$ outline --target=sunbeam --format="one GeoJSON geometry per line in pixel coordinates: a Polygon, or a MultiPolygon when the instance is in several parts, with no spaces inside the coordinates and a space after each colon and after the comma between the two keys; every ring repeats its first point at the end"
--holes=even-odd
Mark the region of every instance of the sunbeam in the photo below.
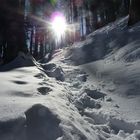
{"type": "Polygon", "coordinates": [[[53,30],[54,34],[55,37],[56,35],[57,41],[58,41],[62,40],[61,39],[65,34],[67,26],[66,20],[63,14],[59,12],[55,12],[52,14],[51,21],[51,29],[53,30]]]}

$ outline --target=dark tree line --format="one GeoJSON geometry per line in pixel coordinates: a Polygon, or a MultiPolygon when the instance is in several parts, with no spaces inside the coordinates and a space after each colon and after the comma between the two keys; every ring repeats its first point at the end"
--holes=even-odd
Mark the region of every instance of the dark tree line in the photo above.
{"type": "Polygon", "coordinates": [[[27,31],[29,35],[29,41],[30,43],[28,47],[29,47],[29,52],[37,59],[39,59],[43,57],[48,52],[53,50],[54,46],[53,41],[55,40],[52,40],[51,35],[49,31],[48,24],[47,25],[47,20],[49,20],[50,14],[51,16],[53,9],[54,11],[54,6],[51,2],[43,0],[30,0],[30,5],[29,7],[30,11],[27,15],[26,19],[27,25],[27,31]]]}
{"type": "Polygon", "coordinates": [[[129,7],[130,3],[129,0],[88,0],[84,1],[80,0],[69,0],[70,5],[69,7],[70,11],[72,11],[71,13],[67,13],[70,15],[68,16],[72,18],[73,19],[69,22],[78,22],[80,23],[82,28],[81,31],[84,36],[85,33],[85,35],[93,31],[94,30],[103,26],[106,24],[116,20],[119,16],[120,17],[127,15],[129,12],[129,7]]]}
{"type": "Polygon", "coordinates": [[[139,21],[140,21],[140,6],[139,8],[140,4],[140,0],[130,0],[130,7],[129,18],[128,25],[132,25],[139,21]]]}
{"type": "Polygon", "coordinates": [[[0,52],[1,58],[2,56],[5,63],[6,63],[15,58],[16,57],[18,52],[21,51],[26,52],[25,38],[24,23],[24,2],[21,0],[20,1],[14,0],[16,1],[10,0],[1,0],[0,9],[0,41],[0,52]]]}
{"type": "Polygon", "coordinates": [[[37,59],[44,57],[47,53],[51,52],[57,47],[55,41],[47,23],[52,13],[55,9],[62,11],[65,15],[68,23],[70,27],[71,31],[67,31],[67,35],[64,42],[62,43],[66,45],[78,40],[84,39],[85,36],[95,30],[115,20],[120,17],[125,16],[129,14],[129,18],[128,25],[132,25],[140,20],[140,7],[139,9],[140,1],[138,0],[80,0],[69,0],[61,1],[63,9],[57,7],[57,3],[52,3],[52,0],[0,0],[1,4],[0,5],[0,60],[3,60],[4,63],[8,63],[16,57],[20,51],[25,53],[29,52],[37,59]]]}

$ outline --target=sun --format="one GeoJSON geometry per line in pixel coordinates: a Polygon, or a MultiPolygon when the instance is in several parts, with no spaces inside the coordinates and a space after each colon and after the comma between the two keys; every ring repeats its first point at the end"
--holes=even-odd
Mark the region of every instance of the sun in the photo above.
{"type": "Polygon", "coordinates": [[[54,33],[58,40],[59,41],[65,34],[67,26],[66,20],[63,14],[59,12],[56,12],[52,14],[51,23],[51,27],[54,33]]]}

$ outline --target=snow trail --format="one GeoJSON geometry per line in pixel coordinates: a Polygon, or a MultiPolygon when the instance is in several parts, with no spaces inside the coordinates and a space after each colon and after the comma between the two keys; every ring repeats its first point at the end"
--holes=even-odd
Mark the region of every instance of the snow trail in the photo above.
{"type": "Polygon", "coordinates": [[[85,41],[77,43],[71,48],[64,48],[63,50],[59,50],[54,55],[52,60],[48,63],[44,63],[40,64],[31,58],[26,56],[20,55],[14,61],[7,65],[0,68],[1,71],[0,75],[1,79],[0,88],[0,140],[140,140],[140,122],[139,118],[140,114],[139,102],[140,98],[140,90],[139,86],[140,76],[139,67],[140,69],[139,60],[139,24],[130,29],[129,30],[126,26],[127,17],[118,21],[92,33],[85,41]],[[108,49],[100,52],[105,45],[108,49]],[[75,67],[73,64],[83,64],[75,67]],[[128,34],[124,37],[127,32],[128,34]]]}

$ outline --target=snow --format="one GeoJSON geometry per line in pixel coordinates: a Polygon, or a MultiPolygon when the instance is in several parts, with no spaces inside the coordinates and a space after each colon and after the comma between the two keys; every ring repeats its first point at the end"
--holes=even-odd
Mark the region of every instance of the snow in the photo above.
{"type": "Polygon", "coordinates": [[[17,59],[15,59],[11,62],[7,64],[0,67],[0,71],[6,71],[17,68],[22,67],[26,67],[35,65],[34,64],[34,63],[32,59],[33,59],[32,56],[28,55],[23,54],[25,53],[19,52],[18,56],[15,58],[17,59]]]}
{"type": "Polygon", "coordinates": [[[140,101],[140,70],[140,62],[139,58],[140,54],[140,42],[139,38],[140,32],[140,23],[130,28],[126,27],[128,17],[119,20],[90,34],[85,41],[76,43],[69,48],[60,49],[55,52],[51,61],[46,63],[44,58],[43,63],[36,62],[31,56],[26,56],[20,53],[18,57],[10,63],[0,67],[0,75],[1,79],[0,88],[0,140],[139,140],[140,138],[140,101]]]}

